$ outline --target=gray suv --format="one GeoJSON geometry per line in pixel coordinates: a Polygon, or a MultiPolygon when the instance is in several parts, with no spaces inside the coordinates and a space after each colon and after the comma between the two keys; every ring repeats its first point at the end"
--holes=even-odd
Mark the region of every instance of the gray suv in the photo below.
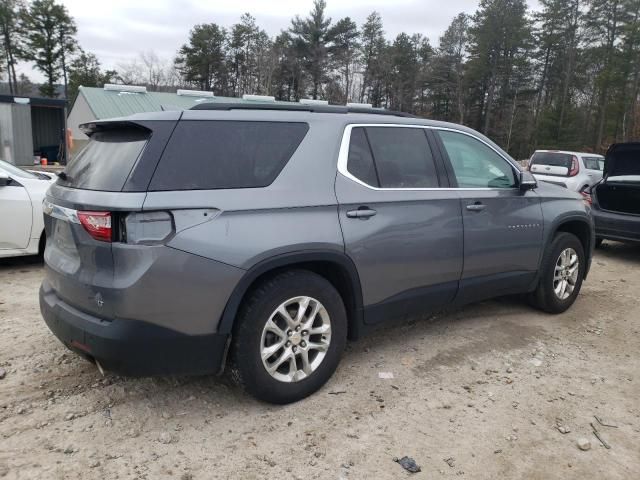
{"type": "Polygon", "coordinates": [[[41,311],[48,326],[65,345],[95,362],[99,368],[130,375],[177,374],[206,374],[222,372],[226,363],[236,381],[256,397],[276,404],[299,400],[321,387],[335,371],[346,343],[385,321],[405,318],[502,295],[525,294],[542,310],[558,314],[572,305],[589,270],[594,242],[592,219],[581,195],[553,185],[538,183],[491,140],[468,128],[374,109],[305,105],[208,103],[188,111],[150,113],[84,125],[91,141],[49,190],[44,206],[47,240],[45,255],[46,273],[40,292],[41,311]]]}

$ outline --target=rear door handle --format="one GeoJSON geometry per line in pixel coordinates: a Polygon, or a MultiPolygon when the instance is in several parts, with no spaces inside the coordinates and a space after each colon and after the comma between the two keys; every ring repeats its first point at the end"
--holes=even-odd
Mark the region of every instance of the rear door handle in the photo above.
{"type": "Polygon", "coordinates": [[[367,207],[360,207],[359,209],[347,211],[346,214],[348,218],[355,218],[366,219],[375,216],[378,212],[367,207]]]}
{"type": "Polygon", "coordinates": [[[481,203],[475,203],[473,204],[467,205],[466,208],[468,211],[479,212],[485,209],[486,207],[487,206],[481,203]]]}

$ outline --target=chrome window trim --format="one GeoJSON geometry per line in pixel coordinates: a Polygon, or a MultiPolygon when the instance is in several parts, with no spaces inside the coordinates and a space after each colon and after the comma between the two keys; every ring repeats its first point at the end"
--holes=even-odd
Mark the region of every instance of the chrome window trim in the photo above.
{"type": "Polygon", "coordinates": [[[43,199],[43,213],[59,219],[65,221],[69,221],[73,223],[80,224],[80,221],[77,215],[77,210],[72,209],[65,207],[60,206],[53,203],[46,199],[43,199]]]}
{"type": "Polygon", "coordinates": [[[517,176],[520,172],[520,168],[491,145],[485,141],[470,133],[453,128],[434,126],[410,124],[361,123],[357,124],[347,124],[344,130],[340,147],[337,167],[339,174],[367,188],[377,191],[486,191],[507,191],[518,190],[518,187],[506,188],[474,187],[428,187],[420,188],[416,187],[412,188],[390,188],[376,187],[368,184],[357,178],[348,171],[347,167],[351,134],[353,128],[366,127],[410,128],[428,130],[436,130],[449,131],[466,135],[482,143],[495,152],[498,156],[506,161],[512,168],[517,176]]]}

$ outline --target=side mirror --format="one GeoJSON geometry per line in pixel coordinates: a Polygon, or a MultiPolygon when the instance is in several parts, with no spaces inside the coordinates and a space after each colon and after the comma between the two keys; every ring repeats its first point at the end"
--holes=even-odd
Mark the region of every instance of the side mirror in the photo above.
{"type": "Polygon", "coordinates": [[[0,187],[8,186],[11,181],[11,177],[7,174],[4,172],[0,172],[0,187]]]}
{"type": "Polygon", "coordinates": [[[521,191],[526,191],[535,189],[538,186],[537,181],[533,174],[528,171],[521,171],[519,178],[519,187],[521,191]]]}

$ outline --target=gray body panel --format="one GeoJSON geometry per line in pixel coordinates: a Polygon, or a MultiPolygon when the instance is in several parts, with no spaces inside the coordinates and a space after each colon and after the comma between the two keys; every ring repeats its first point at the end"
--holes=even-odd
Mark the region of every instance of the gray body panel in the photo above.
{"type": "Polygon", "coordinates": [[[444,304],[450,302],[455,294],[462,271],[463,255],[463,228],[459,201],[454,192],[443,190],[390,191],[372,190],[338,174],[336,181],[336,192],[340,204],[339,213],[346,246],[346,253],[355,263],[360,275],[364,305],[368,306],[377,304],[409,290],[453,283],[454,289],[446,288],[444,294],[437,296],[444,304]],[[368,219],[348,218],[345,212],[365,206],[375,210],[378,214],[368,219]]]}
{"type": "Polygon", "coordinates": [[[534,191],[522,192],[518,189],[466,190],[460,188],[457,193],[461,200],[463,214],[465,246],[463,279],[509,272],[532,272],[537,270],[542,247],[543,221],[539,195],[534,191]],[[469,211],[466,206],[481,203],[487,207],[481,211],[469,211]]]}

